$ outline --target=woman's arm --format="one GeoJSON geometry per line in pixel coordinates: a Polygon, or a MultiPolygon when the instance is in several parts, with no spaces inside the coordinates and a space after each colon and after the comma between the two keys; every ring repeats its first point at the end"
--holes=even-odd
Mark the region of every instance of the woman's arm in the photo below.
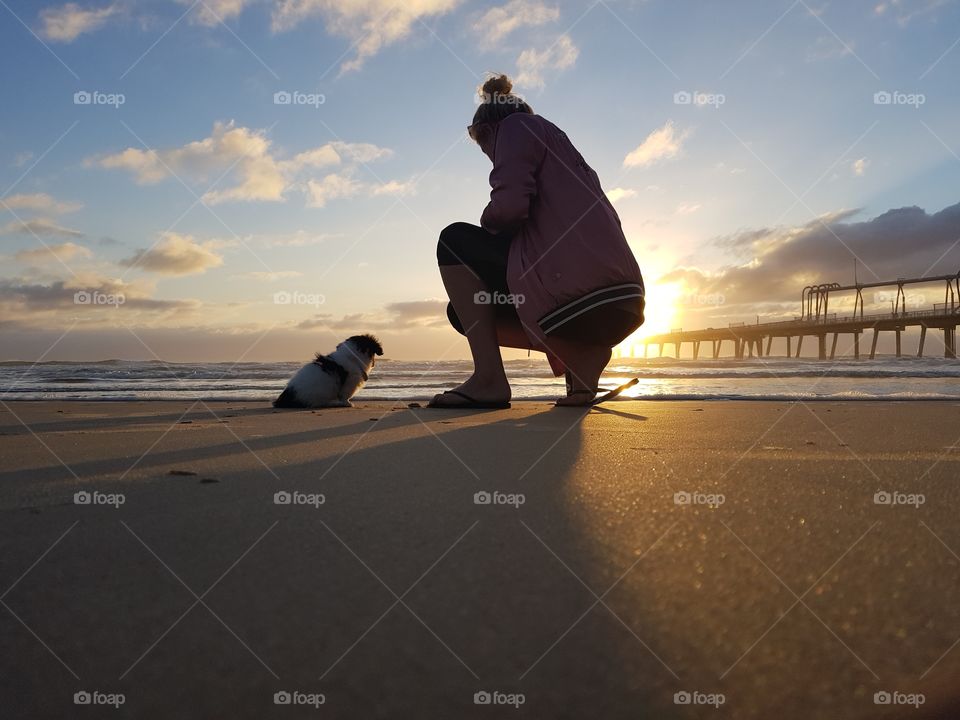
{"type": "Polygon", "coordinates": [[[546,148],[545,142],[540,136],[536,122],[531,121],[533,116],[515,114],[502,121],[498,129],[493,169],[490,175],[491,198],[481,217],[481,226],[492,233],[511,232],[519,227],[529,216],[530,205],[537,192],[537,176],[546,148]]]}

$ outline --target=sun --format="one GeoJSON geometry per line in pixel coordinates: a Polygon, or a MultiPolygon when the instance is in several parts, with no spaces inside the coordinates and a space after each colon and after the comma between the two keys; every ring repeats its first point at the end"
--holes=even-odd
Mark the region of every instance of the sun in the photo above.
{"type": "Polygon", "coordinates": [[[659,285],[655,284],[646,288],[645,322],[641,327],[614,349],[614,357],[643,357],[643,339],[649,336],[667,332],[672,329],[678,327],[679,317],[678,311],[683,292],[680,282],[659,285]]]}

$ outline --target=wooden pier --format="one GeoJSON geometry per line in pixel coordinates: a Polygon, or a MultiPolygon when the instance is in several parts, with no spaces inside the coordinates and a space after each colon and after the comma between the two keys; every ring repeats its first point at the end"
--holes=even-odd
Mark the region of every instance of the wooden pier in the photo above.
{"type": "Polygon", "coordinates": [[[853,335],[854,358],[861,359],[861,335],[871,330],[869,358],[875,357],[880,332],[895,332],[897,357],[903,354],[901,334],[909,328],[920,328],[920,337],[917,356],[923,357],[928,329],[943,332],[944,358],[957,358],[956,328],[960,322],[960,273],[952,275],[857,284],[844,287],[835,283],[807,287],[803,290],[801,307],[802,315],[789,320],[750,324],[733,322],[725,328],[709,328],[697,330],[674,329],[668,333],[647,337],[644,341],[644,357],[648,356],[649,345],[658,346],[661,358],[666,347],[674,346],[674,357],[679,358],[683,343],[691,343],[695,360],[701,357],[701,343],[708,343],[712,359],[718,359],[726,341],[732,344],[735,358],[771,356],[775,340],[781,340],[787,357],[799,358],[805,337],[816,338],[819,360],[835,359],[839,335],[853,335]],[[905,286],[945,282],[944,301],[925,309],[907,310],[905,286]],[[896,288],[895,300],[891,300],[891,313],[864,314],[863,289],[881,287],[896,288]],[[842,317],[828,313],[830,293],[856,292],[853,313],[842,317]]]}

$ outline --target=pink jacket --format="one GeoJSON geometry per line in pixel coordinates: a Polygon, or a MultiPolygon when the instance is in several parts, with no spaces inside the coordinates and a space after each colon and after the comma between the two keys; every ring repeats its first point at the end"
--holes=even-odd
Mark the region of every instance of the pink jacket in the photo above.
{"type": "Polygon", "coordinates": [[[491,139],[482,148],[495,164],[490,176],[491,198],[482,215],[480,224],[491,233],[515,232],[510,248],[507,275],[510,292],[524,300],[516,306],[532,348],[545,352],[556,375],[562,375],[566,361],[551,351],[548,334],[565,318],[623,298],[643,297],[643,281],[638,264],[625,238],[618,215],[602,189],[597,173],[588,165],[563,131],[539,115],[516,113],[499,122],[491,139]]]}

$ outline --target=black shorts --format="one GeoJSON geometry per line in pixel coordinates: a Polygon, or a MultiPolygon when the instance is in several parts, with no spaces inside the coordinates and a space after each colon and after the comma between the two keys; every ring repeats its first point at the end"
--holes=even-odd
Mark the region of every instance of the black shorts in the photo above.
{"type": "Polygon", "coordinates": [[[492,234],[481,227],[459,221],[448,226],[441,232],[437,248],[437,258],[439,266],[463,265],[473,271],[482,281],[490,292],[498,291],[507,294],[508,290],[506,273],[511,237],[492,234]]]}
{"type": "MultiPolygon", "coordinates": [[[[437,258],[439,267],[461,265],[470,269],[482,282],[490,293],[509,294],[507,279],[507,266],[511,237],[493,234],[478,226],[463,222],[457,222],[448,226],[441,232],[437,248],[437,258]]],[[[466,334],[463,325],[451,303],[447,303],[447,317],[453,327],[461,334],[466,334]]],[[[496,304],[495,311],[501,319],[509,319],[505,316],[517,318],[516,309],[510,304],[496,304]]]]}
{"type": "MultiPolygon", "coordinates": [[[[492,234],[480,227],[467,223],[460,222],[449,225],[441,232],[437,250],[438,263],[441,267],[460,265],[467,267],[481,280],[490,293],[511,294],[507,282],[507,266],[511,237],[492,234]]],[[[642,297],[601,306],[595,311],[578,316],[565,323],[554,336],[585,344],[612,347],[624,339],[643,322],[644,301],[642,297]]],[[[515,306],[499,303],[494,305],[498,319],[520,323],[515,306]]],[[[465,334],[464,327],[452,304],[447,304],[447,316],[452,326],[461,334],[465,334]]]]}

